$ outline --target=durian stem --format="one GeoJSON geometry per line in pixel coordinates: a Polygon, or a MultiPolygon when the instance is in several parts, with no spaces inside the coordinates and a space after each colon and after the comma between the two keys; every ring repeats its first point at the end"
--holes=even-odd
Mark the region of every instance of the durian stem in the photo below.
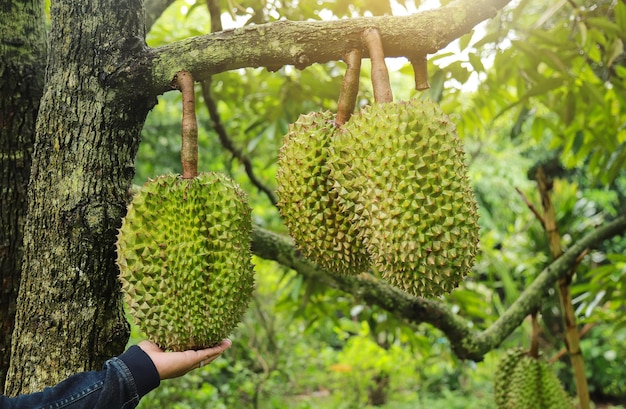
{"type": "MultiPolygon", "coordinates": [[[[558,281],[559,297],[563,316],[565,331],[565,341],[570,357],[579,403],[579,409],[590,409],[590,403],[589,391],[584,366],[584,359],[582,353],[574,308],[570,288],[571,279],[579,263],[578,259],[571,269],[569,274],[562,276],[558,281]]],[[[544,214],[544,228],[548,237],[550,250],[555,260],[559,258],[563,253],[561,245],[561,237],[558,229],[555,210],[550,196],[550,192],[553,186],[552,182],[545,173],[543,167],[539,167],[536,176],[544,214]]]]}
{"type": "Polygon", "coordinates": [[[336,126],[341,126],[349,120],[356,106],[356,99],[358,94],[359,88],[361,61],[361,52],[359,49],[355,49],[348,52],[344,58],[347,64],[346,72],[342,83],[342,87],[338,101],[338,110],[335,122],[336,126]]]}
{"type": "Polygon", "coordinates": [[[529,355],[534,358],[537,358],[539,355],[539,343],[540,327],[538,321],[538,313],[534,311],[531,315],[531,328],[532,326],[531,334],[531,338],[529,355]]]}
{"type": "Polygon", "coordinates": [[[198,128],[195,111],[195,105],[194,82],[192,74],[186,71],[181,71],[177,73],[175,80],[178,88],[181,92],[183,101],[182,105],[182,136],[181,153],[182,177],[185,179],[192,179],[198,176],[198,128]]]}
{"type": "Polygon", "coordinates": [[[379,103],[393,102],[393,96],[390,84],[388,72],[385,61],[384,51],[381,37],[379,31],[375,28],[370,28],[365,30],[362,36],[364,42],[368,49],[372,65],[371,74],[375,101],[379,103]]]}
{"type": "Polygon", "coordinates": [[[414,71],[415,86],[415,90],[422,91],[430,88],[428,77],[428,68],[426,54],[421,54],[409,59],[414,71]]]}

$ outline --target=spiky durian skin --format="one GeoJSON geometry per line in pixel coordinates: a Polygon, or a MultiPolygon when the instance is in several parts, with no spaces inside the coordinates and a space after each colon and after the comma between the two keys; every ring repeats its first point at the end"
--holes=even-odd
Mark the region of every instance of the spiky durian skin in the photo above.
{"type": "Polygon", "coordinates": [[[251,213],[245,193],[230,179],[218,173],[204,173],[191,180],[172,175],[159,177],[146,183],[134,197],[118,234],[117,248],[122,288],[132,317],[142,332],[151,340],[165,349],[178,351],[213,346],[229,335],[241,320],[250,300],[254,285],[254,275],[251,257],[251,213]]]}
{"type": "Polygon", "coordinates": [[[555,373],[545,361],[540,361],[541,369],[541,374],[542,396],[544,407],[547,409],[573,409],[574,407],[572,400],[563,387],[560,381],[555,373]]]}
{"type": "Polygon", "coordinates": [[[512,375],[515,368],[523,356],[527,355],[527,352],[520,348],[512,348],[514,349],[507,350],[499,362],[495,372],[494,383],[494,393],[496,406],[501,409],[506,407],[508,393],[512,375]]]}
{"type": "Polygon", "coordinates": [[[376,103],[363,109],[344,125],[331,144],[329,164],[342,205],[342,212],[357,214],[358,230],[375,267],[391,284],[411,294],[419,296],[438,296],[455,288],[471,270],[477,249],[479,231],[477,205],[466,174],[463,148],[452,123],[436,104],[429,101],[415,100],[393,103],[376,103]]]}
{"type": "Polygon", "coordinates": [[[516,348],[506,352],[499,363],[495,373],[494,388],[495,401],[498,409],[573,409],[572,401],[563,388],[560,382],[545,360],[533,357],[521,349],[516,348]]]}
{"type": "Polygon", "coordinates": [[[284,136],[278,162],[278,168],[276,173],[278,204],[284,223],[301,252],[308,258],[329,272],[340,274],[357,274],[369,269],[369,258],[351,220],[352,214],[340,211],[337,194],[329,177],[330,171],[327,162],[327,152],[330,142],[337,130],[334,121],[334,115],[329,112],[316,112],[300,116],[296,123],[290,124],[288,133],[284,136]]]}

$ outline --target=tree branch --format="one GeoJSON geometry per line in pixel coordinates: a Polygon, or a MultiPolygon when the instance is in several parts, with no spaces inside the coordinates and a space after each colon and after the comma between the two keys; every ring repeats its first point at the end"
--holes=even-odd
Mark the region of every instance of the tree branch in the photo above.
{"type": "Polygon", "coordinates": [[[452,350],[459,358],[481,361],[487,353],[502,343],[523,321],[526,316],[537,309],[549,290],[561,276],[567,274],[572,264],[575,263],[579,254],[605,240],[622,233],[626,230],[626,213],[588,234],[573,245],[559,258],[541,272],[533,282],[507,310],[491,326],[480,333],[473,331],[471,323],[450,311],[444,303],[434,300],[413,297],[370,275],[364,274],[357,276],[335,276],[324,271],[300,255],[290,238],[258,227],[253,230],[252,247],[254,254],[262,258],[275,261],[296,271],[307,278],[341,290],[367,302],[377,304],[395,315],[413,323],[429,323],[443,332],[449,340],[452,350]]]}
{"type": "Polygon", "coordinates": [[[152,26],[161,15],[175,0],[146,0],[144,8],[145,10],[145,19],[146,33],[148,33],[152,26]]]}
{"type": "Polygon", "coordinates": [[[217,73],[247,67],[265,67],[272,71],[291,64],[300,69],[313,64],[339,60],[351,49],[360,48],[367,54],[361,40],[362,33],[369,28],[377,28],[381,34],[386,57],[404,56],[409,58],[438,51],[455,39],[468,32],[476,25],[486,19],[493,16],[511,0],[456,0],[443,7],[406,16],[393,16],[347,19],[332,21],[281,21],[229,30],[186,39],[153,49],[146,50],[143,61],[134,61],[132,70],[120,69],[119,73],[129,72],[144,79],[150,77],[154,93],[159,94],[170,90],[170,83],[176,72],[183,70],[190,71],[199,82],[217,73]]]}

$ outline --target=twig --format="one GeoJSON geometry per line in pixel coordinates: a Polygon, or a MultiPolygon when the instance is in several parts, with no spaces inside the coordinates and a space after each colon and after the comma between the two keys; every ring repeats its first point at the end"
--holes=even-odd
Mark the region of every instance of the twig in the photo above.
{"type": "Polygon", "coordinates": [[[221,19],[220,0],[206,0],[207,7],[210,15],[211,23],[211,32],[218,32],[223,30],[223,27],[221,19]]]}
{"type": "MultiPolygon", "coordinates": [[[[549,363],[549,364],[553,364],[558,361],[565,356],[568,352],[566,347],[562,347],[556,354],[550,358],[549,363]]],[[[581,338],[585,336],[596,324],[594,323],[588,323],[583,326],[579,333],[579,338],[581,338]]]]}
{"type": "Polygon", "coordinates": [[[545,221],[542,215],[528,199],[525,195],[520,189],[516,187],[515,189],[517,192],[522,198],[527,206],[532,212],[540,222],[545,231],[546,226],[545,221]]]}
{"type": "Polygon", "coordinates": [[[214,99],[211,93],[211,80],[207,80],[201,83],[202,87],[202,94],[208,109],[213,126],[223,147],[229,151],[243,166],[248,177],[251,182],[257,189],[265,194],[273,205],[276,206],[278,201],[275,193],[256,177],[252,164],[248,157],[239,149],[235,145],[222,123],[221,118],[214,99]]]}

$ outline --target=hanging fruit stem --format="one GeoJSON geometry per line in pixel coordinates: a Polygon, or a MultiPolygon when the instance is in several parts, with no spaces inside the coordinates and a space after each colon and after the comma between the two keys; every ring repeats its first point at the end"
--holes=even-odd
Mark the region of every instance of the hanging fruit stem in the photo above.
{"type": "Polygon", "coordinates": [[[414,71],[415,87],[416,90],[421,91],[430,88],[428,77],[428,67],[427,63],[426,54],[419,54],[409,60],[412,66],[414,71]]]}
{"type": "Polygon", "coordinates": [[[358,94],[359,88],[361,61],[361,50],[355,49],[346,53],[345,60],[347,64],[346,72],[343,79],[342,86],[338,101],[338,110],[335,122],[336,126],[341,126],[349,120],[356,106],[356,99],[358,94]]]}
{"type": "Polygon", "coordinates": [[[368,49],[372,66],[372,71],[371,75],[375,101],[379,103],[392,102],[393,98],[388,72],[384,58],[385,58],[382,40],[379,31],[373,27],[365,30],[362,36],[363,41],[368,49]]]}
{"type": "Polygon", "coordinates": [[[538,312],[533,312],[531,315],[531,321],[532,327],[530,347],[529,355],[534,358],[538,358],[539,354],[539,345],[540,327],[538,321],[538,312]]]}
{"type": "Polygon", "coordinates": [[[178,72],[175,80],[177,88],[182,92],[182,130],[181,161],[183,171],[182,176],[185,179],[192,179],[198,176],[198,127],[195,112],[195,106],[194,83],[191,73],[184,71],[178,72]]]}

